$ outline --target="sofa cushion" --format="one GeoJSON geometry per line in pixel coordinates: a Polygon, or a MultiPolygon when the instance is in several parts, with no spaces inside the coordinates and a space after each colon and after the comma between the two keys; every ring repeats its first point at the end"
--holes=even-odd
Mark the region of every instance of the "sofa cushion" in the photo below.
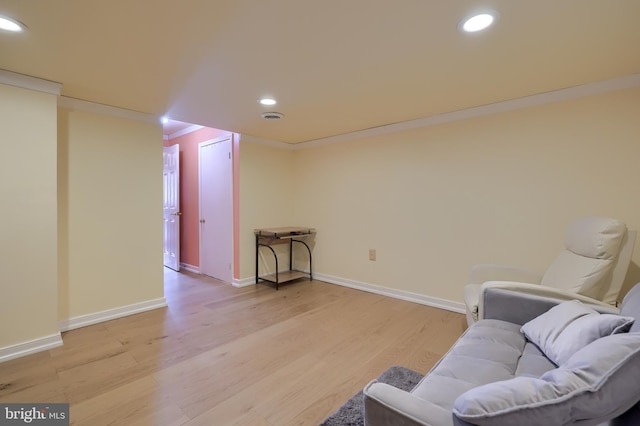
{"type": "Polygon", "coordinates": [[[572,300],[558,304],[545,313],[524,324],[521,329],[528,339],[539,347],[549,359],[558,365],[562,365],[577,351],[595,340],[608,335],[628,331],[634,321],[634,318],[608,314],[601,314],[576,300],[572,300]]]}
{"type": "Polygon", "coordinates": [[[640,333],[624,333],[604,337],[593,342],[578,351],[562,366],[543,374],[540,378],[522,377],[491,383],[469,390],[455,400],[453,411],[457,417],[467,422],[480,426],[525,425],[567,425],[579,421],[583,424],[594,425],[611,419],[625,412],[640,400],[640,346],[640,333]]]}
{"type": "Polygon", "coordinates": [[[518,362],[524,348],[525,340],[524,336],[520,333],[518,325],[498,320],[484,320],[472,325],[461,337],[448,352],[431,370],[411,392],[414,396],[427,401],[446,410],[451,410],[454,402],[458,396],[475,387],[498,380],[504,380],[514,377],[518,362]]]}
{"type": "Polygon", "coordinates": [[[537,378],[548,371],[556,368],[557,366],[547,358],[545,354],[534,344],[530,342],[527,342],[523,351],[522,355],[519,360],[515,376],[525,376],[537,378]]]}

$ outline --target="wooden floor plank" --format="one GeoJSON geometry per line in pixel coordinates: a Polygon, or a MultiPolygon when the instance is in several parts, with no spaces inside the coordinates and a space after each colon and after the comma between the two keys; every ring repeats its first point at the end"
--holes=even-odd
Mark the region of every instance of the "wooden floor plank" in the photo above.
{"type": "Polygon", "coordinates": [[[187,272],[177,273],[167,269],[165,273],[165,293],[167,307],[63,333],[63,347],[0,364],[0,402],[70,402],[71,425],[180,426],[215,425],[316,425],[368,382],[392,365],[402,365],[423,373],[429,370],[448,349],[465,328],[463,315],[317,281],[300,280],[285,284],[277,292],[268,284],[238,288],[216,280],[187,272]]]}

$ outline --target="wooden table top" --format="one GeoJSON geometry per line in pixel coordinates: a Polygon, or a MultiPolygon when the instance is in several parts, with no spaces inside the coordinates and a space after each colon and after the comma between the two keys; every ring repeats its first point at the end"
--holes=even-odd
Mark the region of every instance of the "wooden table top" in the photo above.
{"type": "Polygon", "coordinates": [[[272,236],[276,237],[278,236],[301,235],[305,235],[310,234],[315,232],[315,228],[305,227],[297,227],[293,226],[291,227],[282,227],[266,228],[254,229],[254,233],[258,235],[265,236],[272,236]]]}

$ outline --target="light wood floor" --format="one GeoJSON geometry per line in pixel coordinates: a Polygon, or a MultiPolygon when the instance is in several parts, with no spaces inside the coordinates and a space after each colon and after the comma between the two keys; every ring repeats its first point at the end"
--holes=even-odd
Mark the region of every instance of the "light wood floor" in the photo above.
{"type": "Polygon", "coordinates": [[[264,284],[239,289],[212,279],[188,273],[176,273],[167,269],[165,273],[165,289],[169,307],[63,333],[64,346],[0,364],[0,402],[69,402],[72,425],[189,425],[316,425],[368,382],[392,365],[402,365],[424,373],[446,352],[465,328],[463,315],[316,281],[299,281],[281,287],[279,292],[264,284]]]}

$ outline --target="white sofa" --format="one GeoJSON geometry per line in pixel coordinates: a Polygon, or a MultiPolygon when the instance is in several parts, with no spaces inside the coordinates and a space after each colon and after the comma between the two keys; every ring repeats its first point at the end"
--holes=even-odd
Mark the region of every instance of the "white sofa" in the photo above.
{"type": "Polygon", "coordinates": [[[374,380],[364,388],[365,426],[466,426],[470,425],[493,426],[549,426],[570,425],[593,426],[640,426],[640,293],[640,283],[626,295],[619,315],[611,306],[597,305],[588,306],[576,301],[568,301],[497,288],[488,288],[483,293],[485,318],[472,325],[414,389],[408,392],[374,380]],[[593,313],[574,315],[574,309],[595,308],[593,313]]]}
{"type": "Polygon", "coordinates": [[[590,304],[617,306],[619,294],[623,284],[631,258],[636,236],[635,230],[628,230],[625,224],[615,219],[600,217],[586,217],[575,220],[568,228],[565,238],[565,247],[544,274],[513,267],[494,265],[477,265],[472,268],[469,281],[464,290],[464,297],[467,313],[467,321],[469,326],[483,316],[483,293],[489,288],[500,288],[567,300],[577,299],[590,304]]]}

